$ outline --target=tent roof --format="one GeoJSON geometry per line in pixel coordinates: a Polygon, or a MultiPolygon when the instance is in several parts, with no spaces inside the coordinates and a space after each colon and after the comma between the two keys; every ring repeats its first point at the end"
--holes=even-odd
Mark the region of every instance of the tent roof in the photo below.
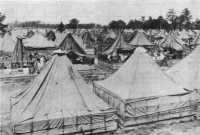
{"type": "Polygon", "coordinates": [[[178,86],[163,73],[160,68],[151,58],[145,51],[144,53],[144,49],[139,47],[138,49],[137,47],[134,53],[126,62],[121,68],[108,78],[102,81],[96,82],[98,86],[99,85],[116,94],[122,98],[123,99],[129,99],[146,97],[155,96],[170,95],[179,94],[183,92],[185,92],[182,88],[178,86]]]}
{"type": "Polygon", "coordinates": [[[73,39],[77,42],[75,43],[79,43],[77,44],[82,48],[84,48],[83,39],[81,37],[74,34],[72,35],[73,39]]]}
{"type": "Polygon", "coordinates": [[[25,39],[24,38],[23,43],[25,47],[38,48],[47,48],[51,47],[49,48],[54,47],[56,47],[55,43],[52,41],[50,41],[42,35],[37,33],[35,33],[34,36],[33,36],[30,38],[25,39]]]}
{"type": "Polygon", "coordinates": [[[55,34],[56,38],[54,42],[55,42],[56,46],[59,46],[65,38],[67,34],[67,32],[61,32],[63,33],[57,32],[55,34]]]}
{"type": "Polygon", "coordinates": [[[136,35],[129,44],[135,46],[153,46],[154,44],[149,41],[146,37],[143,32],[139,31],[138,31],[136,35]]]}
{"type": "Polygon", "coordinates": [[[0,50],[7,52],[13,52],[16,44],[16,42],[9,33],[6,33],[4,36],[0,45],[0,50]]]}
{"type": "Polygon", "coordinates": [[[15,46],[14,50],[12,54],[12,62],[20,62],[20,64],[23,60],[23,54],[22,56],[23,52],[23,48],[22,39],[24,38],[19,38],[18,36],[17,41],[17,42],[15,46]]]}
{"type": "Polygon", "coordinates": [[[167,71],[167,74],[171,77],[179,84],[185,88],[188,89],[192,90],[195,89],[200,89],[200,55],[200,46],[197,46],[197,48],[182,60],[172,67],[167,71]]]}
{"type": "Polygon", "coordinates": [[[59,56],[60,55],[55,55],[42,71],[28,88],[24,90],[16,96],[12,97],[13,105],[12,116],[13,116],[12,120],[15,122],[25,121],[25,122],[30,120],[32,121],[40,119],[46,119],[47,115],[49,119],[53,119],[56,117],[64,118],[62,117],[74,117],[79,115],[83,115],[97,113],[101,113],[109,109],[109,106],[102,101],[104,100],[99,99],[92,91],[92,86],[88,85],[83,79],[67,57],[66,55],[59,56]]]}

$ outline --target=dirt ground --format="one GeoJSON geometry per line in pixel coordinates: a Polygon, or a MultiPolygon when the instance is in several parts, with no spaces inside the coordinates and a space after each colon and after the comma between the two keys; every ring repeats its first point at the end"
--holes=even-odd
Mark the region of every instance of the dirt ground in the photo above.
{"type": "Polygon", "coordinates": [[[120,133],[117,135],[121,134],[122,135],[200,135],[200,120],[194,120],[196,121],[191,121],[179,123],[167,124],[156,124],[152,126],[146,126],[133,129],[133,130],[126,133],[120,133]]]}

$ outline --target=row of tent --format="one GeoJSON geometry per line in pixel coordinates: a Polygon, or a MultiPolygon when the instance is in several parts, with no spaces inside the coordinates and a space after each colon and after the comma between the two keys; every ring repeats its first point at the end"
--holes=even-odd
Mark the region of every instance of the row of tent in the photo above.
{"type": "Polygon", "coordinates": [[[6,33],[3,38],[0,38],[1,42],[0,50],[7,52],[13,52],[17,42],[17,39],[23,39],[23,43],[22,41],[24,47],[27,48],[31,49],[32,48],[33,50],[51,48],[56,48],[60,46],[62,42],[67,39],[72,40],[72,42],[76,43],[75,47],[76,46],[79,46],[79,50],[75,50],[83,52],[83,43],[81,39],[77,36],[72,34],[64,33],[56,33],[56,40],[54,41],[49,40],[45,37],[42,35],[37,33],[35,34],[30,38],[25,38],[22,36],[18,36],[13,38],[12,35],[13,34],[6,33]]]}
{"type": "MultiPolygon", "coordinates": [[[[188,35],[188,37],[193,37],[194,39],[192,43],[190,44],[194,45],[199,44],[200,41],[199,36],[200,34],[193,34],[195,33],[185,31],[181,32],[174,32],[166,33],[161,31],[155,32],[151,32],[149,33],[142,30],[139,30],[132,32],[136,34],[128,44],[124,39],[124,33],[126,32],[117,32],[120,34],[116,35],[113,31],[111,31],[107,34],[105,38],[109,37],[115,39],[115,42],[110,46],[106,48],[103,52],[103,54],[108,54],[116,50],[116,48],[121,48],[127,50],[131,49],[136,46],[156,46],[146,37],[152,34],[153,38],[155,36],[161,36],[164,38],[161,40],[159,40],[159,45],[160,47],[169,48],[176,49],[174,50],[180,51],[184,50],[186,48],[186,44],[187,43],[182,40],[184,36],[180,36],[183,35],[188,35]]],[[[31,48],[54,48],[60,45],[60,44],[63,40],[67,34],[67,32],[62,33],[56,32],[56,40],[54,41],[49,40],[45,37],[43,36],[45,35],[38,32],[31,38],[24,39],[23,44],[28,47],[31,48]]],[[[74,38],[81,48],[85,49],[88,45],[91,49],[94,45],[96,38],[92,31],[83,31],[79,33],[81,34],[72,34],[74,38]]],[[[0,50],[11,52],[13,51],[16,43],[16,36],[21,34],[14,32],[11,34],[7,33],[3,38],[0,38],[0,50]]]]}
{"type": "Polygon", "coordinates": [[[117,53],[118,48],[119,49],[124,50],[131,50],[135,48],[136,47],[144,47],[153,48],[151,47],[156,46],[152,43],[150,42],[152,41],[148,40],[148,39],[144,33],[140,31],[138,31],[134,38],[129,42],[131,43],[126,43],[122,34],[121,32],[119,35],[113,44],[114,45],[112,45],[103,52],[102,53],[102,54],[107,55],[112,54],[112,55],[117,53]]]}
{"type": "Polygon", "coordinates": [[[63,52],[57,52],[42,71],[35,79],[32,84],[11,98],[12,109],[11,112],[11,119],[14,125],[13,131],[17,134],[51,134],[84,133],[111,132],[117,129],[119,124],[126,127],[151,122],[191,116],[196,115],[196,112],[199,107],[200,96],[195,89],[200,89],[199,84],[200,79],[199,72],[199,59],[200,47],[198,46],[192,53],[175,66],[168,71],[169,75],[163,72],[147,53],[145,49],[140,47],[136,49],[134,53],[119,70],[106,79],[104,80],[93,83],[93,87],[85,83],[83,79],[63,52]],[[96,96],[103,98],[104,102],[96,96]],[[174,74],[173,72],[177,73],[180,72],[180,74],[174,74]],[[112,108],[108,107],[107,102],[112,108]],[[183,77],[188,79],[183,80],[182,82],[183,77]],[[181,68],[178,67],[180,63],[181,68]]]}
{"type": "Polygon", "coordinates": [[[15,67],[29,66],[29,62],[30,64],[34,61],[33,56],[35,59],[35,54],[44,55],[45,57],[49,57],[54,50],[59,49],[59,48],[68,52],[68,56],[69,56],[73,63],[93,63],[93,57],[85,51],[83,44],[82,39],[76,35],[69,33],[57,33],[56,36],[56,40],[54,41],[49,40],[45,37],[40,34],[36,34],[31,37],[32,38],[17,37],[17,41],[14,41],[11,36],[12,35],[7,34],[4,36],[3,41],[1,45],[1,50],[3,50],[3,52],[7,52],[11,55],[11,59],[8,61],[11,61],[11,67],[17,68],[15,67]],[[81,57],[82,62],[77,58],[81,57]]]}
{"type": "MultiPolygon", "coordinates": [[[[103,52],[102,54],[106,54],[106,55],[110,54],[114,54],[116,53],[118,49],[126,50],[130,50],[134,48],[139,46],[141,47],[150,48],[154,47],[169,48],[173,49],[177,51],[183,51],[187,49],[187,44],[179,38],[175,32],[174,33],[172,32],[167,35],[165,35],[158,45],[155,44],[150,41],[144,31],[137,31],[136,35],[134,37],[129,43],[125,42],[124,38],[122,33],[119,34],[116,39],[114,43],[104,51],[103,52]]],[[[200,44],[200,34],[196,36],[196,37],[191,44],[191,45],[195,45],[195,46],[200,44]]]]}

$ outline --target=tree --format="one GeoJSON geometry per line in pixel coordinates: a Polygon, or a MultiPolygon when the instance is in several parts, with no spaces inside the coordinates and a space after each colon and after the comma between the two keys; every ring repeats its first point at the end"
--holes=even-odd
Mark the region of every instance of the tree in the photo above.
{"type": "Polygon", "coordinates": [[[78,19],[74,18],[70,20],[69,24],[69,28],[76,29],[78,27],[79,21],[78,19]]]}
{"type": "Polygon", "coordinates": [[[57,29],[61,34],[64,30],[65,32],[65,27],[62,21],[57,27],[57,29]]]}
{"type": "Polygon", "coordinates": [[[117,20],[119,21],[111,21],[109,24],[109,28],[112,29],[118,30],[122,30],[126,27],[126,23],[122,20],[117,20]]]}
{"type": "Polygon", "coordinates": [[[143,29],[147,30],[148,29],[152,29],[152,26],[153,20],[151,16],[150,15],[148,20],[144,21],[143,25],[143,29]]]}
{"type": "Polygon", "coordinates": [[[118,25],[118,29],[122,29],[120,30],[125,29],[126,25],[126,24],[123,20],[119,20],[117,21],[118,25]]]}
{"type": "Polygon", "coordinates": [[[176,16],[177,18],[176,13],[174,9],[169,9],[168,13],[167,11],[167,17],[166,15],[167,20],[171,23],[173,23],[173,22],[176,18],[176,16]]]}
{"type": "Polygon", "coordinates": [[[5,15],[3,15],[0,11],[0,23],[2,23],[5,19],[5,15]]]}
{"type": "Polygon", "coordinates": [[[194,28],[200,30],[200,20],[198,19],[196,19],[194,23],[194,28]]]}
{"type": "Polygon", "coordinates": [[[177,17],[176,13],[174,9],[169,9],[169,11],[167,13],[166,18],[171,24],[172,29],[175,29],[176,27],[176,22],[175,21],[177,17]]]}
{"type": "Polygon", "coordinates": [[[126,27],[129,29],[133,29],[134,27],[134,21],[132,20],[130,20],[127,25],[126,27]]]}
{"type": "Polygon", "coordinates": [[[127,28],[135,29],[139,29],[143,28],[143,22],[138,20],[130,20],[127,25],[127,28]]]}
{"type": "Polygon", "coordinates": [[[1,23],[5,20],[5,15],[3,15],[0,11],[0,31],[3,33],[5,33],[5,28],[8,26],[1,23]]]}
{"type": "Polygon", "coordinates": [[[117,29],[118,28],[118,24],[117,21],[113,21],[115,20],[111,21],[108,25],[109,28],[112,29],[117,29]]]}
{"type": "Polygon", "coordinates": [[[51,30],[50,31],[46,33],[46,36],[48,40],[55,41],[56,37],[55,33],[51,30]]]}
{"type": "Polygon", "coordinates": [[[192,16],[190,10],[187,8],[185,8],[182,12],[183,18],[184,16],[185,21],[190,22],[190,21],[192,18],[192,16]]]}
{"type": "Polygon", "coordinates": [[[185,8],[182,12],[181,16],[180,16],[182,24],[184,28],[189,29],[190,28],[192,16],[190,10],[187,8],[185,8]]]}

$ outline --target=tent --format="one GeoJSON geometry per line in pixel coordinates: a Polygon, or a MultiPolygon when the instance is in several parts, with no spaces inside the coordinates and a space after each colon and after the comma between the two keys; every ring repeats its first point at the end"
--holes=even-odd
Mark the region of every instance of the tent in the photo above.
{"type": "Polygon", "coordinates": [[[120,117],[123,121],[122,125],[126,127],[127,126],[135,125],[145,123],[173,118],[181,115],[186,116],[190,115],[190,112],[182,114],[181,108],[187,107],[191,98],[194,98],[191,100],[195,100],[198,98],[193,97],[188,93],[181,87],[179,86],[172,80],[162,72],[160,68],[142,48],[137,48],[134,53],[126,62],[121,68],[112,75],[106,79],[102,81],[98,81],[94,83],[94,90],[96,94],[100,97],[106,102],[116,108],[120,117]],[[176,108],[177,112],[173,113],[176,108]]]}
{"type": "Polygon", "coordinates": [[[192,90],[195,89],[200,89],[200,55],[200,46],[197,46],[193,52],[187,56],[182,60],[168,70],[167,71],[166,73],[175,80],[175,81],[186,89],[192,90]]]}
{"type": "Polygon", "coordinates": [[[140,46],[146,47],[150,46],[154,46],[154,44],[149,41],[146,37],[144,33],[140,31],[138,31],[134,38],[131,40],[129,44],[133,46],[137,46],[135,47],[139,46],[142,47],[140,46]]]}
{"type": "Polygon", "coordinates": [[[97,97],[95,95],[92,91],[92,87],[85,83],[83,79],[73,66],[70,61],[64,53],[57,53],[46,66],[42,71],[35,79],[30,86],[23,90],[15,96],[11,98],[12,105],[11,116],[12,123],[14,123],[14,130],[15,134],[65,134],[88,133],[94,133],[107,132],[112,131],[116,129],[115,115],[115,111],[110,108],[107,104],[97,97]]]}
{"type": "Polygon", "coordinates": [[[19,63],[22,68],[23,65],[23,54],[24,48],[22,42],[23,38],[19,37],[17,37],[17,43],[14,49],[12,56],[12,62],[17,63],[19,63]]]}
{"type": "Polygon", "coordinates": [[[169,34],[160,44],[161,47],[165,48],[169,48],[173,49],[177,51],[181,51],[184,50],[185,47],[183,41],[182,41],[177,38],[176,37],[174,34],[169,34]]]}
{"type": "Polygon", "coordinates": [[[56,46],[59,46],[65,38],[67,34],[67,32],[61,32],[63,33],[57,32],[55,34],[56,38],[54,42],[55,42],[56,46]]]}
{"type": "Polygon", "coordinates": [[[0,50],[6,52],[13,52],[14,48],[15,48],[16,42],[12,37],[13,36],[9,33],[6,33],[3,38],[2,41],[2,43],[0,45],[0,50]]]}
{"type": "Polygon", "coordinates": [[[137,98],[155,96],[168,95],[182,92],[182,89],[178,87],[168,78],[164,74],[158,66],[153,61],[148,54],[144,53],[145,52],[140,52],[141,48],[139,48],[135,50],[134,55],[131,56],[127,61],[117,72],[107,79],[96,83],[115,93],[124,99],[133,98],[137,98]]]}
{"type": "Polygon", "coordinates": [[[95,40],[95,38],[92,34],[92,33],[87,30],[87,32],[86,30],[83,34],[82,32],[82,37],[81,35],[85,48],[93,48],[95,40]]]}
{"type": "Polygon", "coordinates": [[[71,34],[71,33],[67,34],[66,36],[59,46],[59,48],[61,48],[63,50],[70,51],[81,54],[86,54],[83,48],[82,49],[83,44],[82,40],[76,36],[71,34]]]}
{"type": "Polygon", "coordinates": [[[54,42],[49,40],[42,35],[38,33],[35,33],[31,38],[27,38],[23,40],[24,47],[28,49],[38,50],[39,49],[43,49],[56,48],[56,46],[54,42]]]}
{"type": "Polygon", "coordinates": [[[122,33],[121,32],[115,41],[113,45],[112,45],[102,53],[108,55],[109,54],[113,54],[117,53],[118,48],[119,49],[130,50],[134,48],[132,46],[127,44],[124,40],[122,33]]]}

